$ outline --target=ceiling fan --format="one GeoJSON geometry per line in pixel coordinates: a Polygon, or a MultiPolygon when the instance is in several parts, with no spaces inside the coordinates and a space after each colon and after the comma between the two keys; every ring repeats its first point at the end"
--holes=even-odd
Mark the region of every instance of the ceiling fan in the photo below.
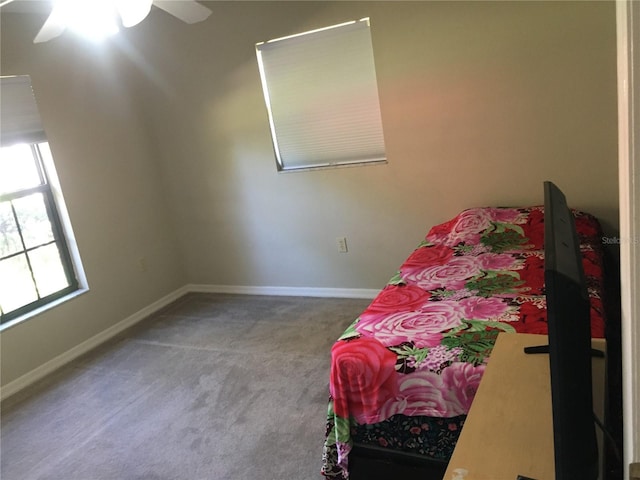
{"type": "MultiPolygon", "coordinates": [[[[47,19],[34,39],[34,43],[46,42],[60,35],[68,28],[84,33],[90,36],[99,34],[106,36],[117,32],[120,24],[126,28],[136,25],[146,18],[153,6],[163,10],[168,13],[189,24],[197,23],[208,18],[212,11],[194,0],[52,0],[53,8],[47,19]]],[[[19,4],[20,0],[5,0],[0,2],[0,7],[13,3],[19,4]]]]}

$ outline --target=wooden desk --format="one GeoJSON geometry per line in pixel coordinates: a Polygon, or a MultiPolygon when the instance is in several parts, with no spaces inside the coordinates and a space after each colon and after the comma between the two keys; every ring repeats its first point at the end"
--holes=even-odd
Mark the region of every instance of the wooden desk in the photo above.
{"type": "MultiPolygon", "coordinates": [[[[443,480],[515,480],[518,474],[541,480],[555,480],[549,360],[546,354],[526,355],[523,351],[524,346],[543,345],[547,343],[547,337],[540,335],[508,333],[499,336],[443,480]]],[[[594,409],[602,420],[604,408],[604,380],[605,364],[604,359],[594,357],[594,409]]],[[[593,339],[594,348],[605,350],[605,340],[593,339]]]]}

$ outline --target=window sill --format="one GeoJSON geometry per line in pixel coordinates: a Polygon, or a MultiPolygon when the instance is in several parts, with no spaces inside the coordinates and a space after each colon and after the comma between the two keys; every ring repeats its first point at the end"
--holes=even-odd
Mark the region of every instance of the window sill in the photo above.
{"type": "Polygon", "coordinates": [[[89,291],[89,288],[84,288],[82,287],[77,290],[31,311],[0,325],[0,332],[4,331],[43,313],[77,297],[89,291]]]}

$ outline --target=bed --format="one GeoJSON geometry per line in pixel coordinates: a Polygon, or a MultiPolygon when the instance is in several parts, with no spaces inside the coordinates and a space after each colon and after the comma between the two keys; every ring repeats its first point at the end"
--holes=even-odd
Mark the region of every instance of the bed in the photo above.
{"type": "MultiPolygon", "coordinates": [[[[534,206],[523,208],[477,208],[465,210],[448,222],[433,227],[372,302],[338,339],[331,350],[330,397],[323,457],[322,474],[332,480],[349,479],[349,456],[354,446],[392,452],[447,465],[487,363],[496,338],[499,332],[547,333],[544,290],[544,207],[534,206]]],[[[573,210],[580,241],[591,306],[591,331],[594,338],[605,338],[602,232],[597,219],[588,213],[573,210]]]]}

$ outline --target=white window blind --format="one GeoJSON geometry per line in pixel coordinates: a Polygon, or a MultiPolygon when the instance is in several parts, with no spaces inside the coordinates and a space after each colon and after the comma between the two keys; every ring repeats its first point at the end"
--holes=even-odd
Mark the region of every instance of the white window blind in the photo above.
{"type": "Polygon", "coordinates": [[[257,44],[256,49],[278,168],[284,170],[308,168],[367,162],[384,162],[386,158],[370,30],[369,19],[360,20],[257,44]]]}
{"type": "Polygon", "coordinates": [[[0,145],[7,146],[18,143],[34,143],[47,141],[33,92],[29,75],[0,77],[0,145]]]}

